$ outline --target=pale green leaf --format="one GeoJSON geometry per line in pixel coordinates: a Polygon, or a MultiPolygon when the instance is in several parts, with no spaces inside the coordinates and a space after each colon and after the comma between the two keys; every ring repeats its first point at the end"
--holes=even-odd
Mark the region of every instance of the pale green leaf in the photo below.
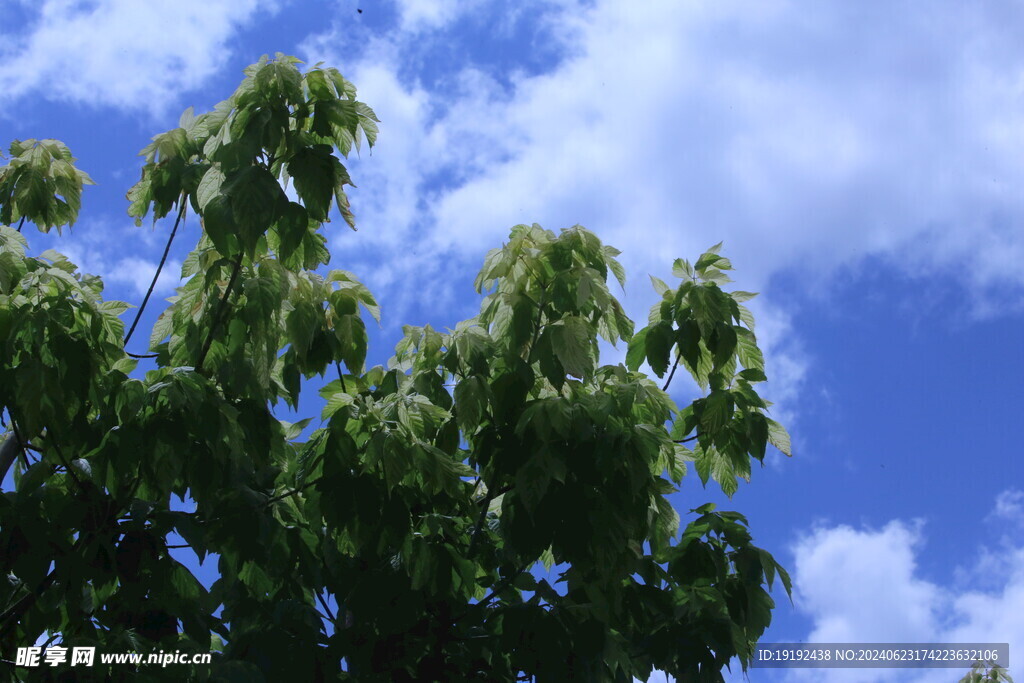
{"type": "Polygon", "coordinates": [[[196,199],[201,210],[205,210],[208,204],[217,196],[221,193],[221,189],[225,181],[225,177],[218,164],[210,166],[204,174],[196,190],[196,199]]]}
{"type": "Polygon", "coordinates": [[[671,291],[668,285],[664,281],[657,277],[653,275],[649,275],[652,285],[655,290],[659,295],[663,297],[671,291]]]}
{"type": "Polygon", "coordinates": [[[785,427],[776,421],[769,418],[765,418],[768,424],[768,441],[776,448],[787,456],[792,456],[791,441],[789,434],[785,427]]]}

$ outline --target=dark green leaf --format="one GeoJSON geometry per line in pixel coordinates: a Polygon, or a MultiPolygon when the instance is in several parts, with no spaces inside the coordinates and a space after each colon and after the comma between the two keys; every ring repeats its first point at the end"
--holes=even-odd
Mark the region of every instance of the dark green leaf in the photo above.
{"type": "Polygon", "coordinates": [[[664,376],[670,361],[670,354],[673,346],[674,336],[671,324],[667,322],[661,322],[647,328],[647,334],[644,341],[646,357],[653,371],[660,377],[664,376]]]}

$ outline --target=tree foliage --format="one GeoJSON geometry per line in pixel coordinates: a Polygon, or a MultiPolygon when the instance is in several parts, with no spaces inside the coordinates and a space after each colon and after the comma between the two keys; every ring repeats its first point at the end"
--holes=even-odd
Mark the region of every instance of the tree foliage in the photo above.
{"type": "Polygon", "coordinates": [[[980,660],[975,663],[967,674],[960,679],[959,683],[1013,683],[1013,679],[1004,667],[994,662],[980,660]]]}
{"type": "MultiPolygon", "coordinates": [[[[504,245],[488,253],[475,286],[483,296],[479,314],[448,331],[408,326],[388,365],[367,368],[366,314],[379,317],[376,300],[351,272],[322,269],[330,260],[325,229],[333,213],[354,228],[344,157],[377,139],[377,118],[338,70],[317,66],[302,72],[295,58],[280,55],[251,65],[235,94],[204,115],[186,111],[176,128],[156,136],[145,149],[141,179],[128,193],[130,216],[175,219],[171,240],[189,213],[199,217],[202,236],[182,266],[182,283],[150,334],[151,368],[144,372],[125,348],[140,317],[125,331],[126,303],[102,299],[102,283],[53,251],[31,257],[20,227],[26,220],[45,230],[73,223],[86,175],[75,168],[68,149],[54,140],[15,142],[0,176],[0,220],[0,258],[0,399],[8,430],[0,456],[4,474],[13,461],[15,486],[0,497],[0,652],[41,641],[108,651],[215,651],[211,666],[144,670],[146,677],[207,680],[510,681],[631,681],[661,669],[683,681],[716,681],[734,656],[745,669],[775,605],[768,591],[777,576],[789,593],[789,577],[769,553],[753,544],[745,516],[701,504],[684,526],[668,500],[692,463],[703,484],[713,479],[730,496],[771,444],[789,455],[789,438],[755,388],[767,378],[743,292],[725,290],[731,263],[714,247],[694,262],[675,261],[676,286],[652,278],[659,299],[638,332],[608,285],[626,280],[615,250],[579,225],[557,234],[537,226],[516,225],[504,245]],[[280,404],[296,409],[309,379],[324,377],[320,421],[284,422],[273,411],[280,404]],[[680,409],[666,392],[681,367],[703,391],[702,397],[680,409]],[[625,365],[600,365],[600,341],[628,345],[625,365]],[[216,563],[218,579],[207,587],[192,574],[198,562],[216,563]]],[[[76,675],[123,676],[126,669],[97,667],[76,675]]]]}

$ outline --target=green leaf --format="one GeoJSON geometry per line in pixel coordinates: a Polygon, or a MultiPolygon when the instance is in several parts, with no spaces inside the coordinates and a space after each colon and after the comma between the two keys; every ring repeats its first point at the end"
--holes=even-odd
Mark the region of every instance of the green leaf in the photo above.
{"type": "Polygon", "coordinates": [[[296,191],[312,219],[323,222],[327,220],[336,182],[334,172],[333,158],[330,146],[318,145],[311,148],[305,148],[296,153],[287,164],[288,172],[293,180],[296,191]]]}
{"type": "Polygon", "coordinates": [[[628,369],[634,372],[638,370],[645,360],[647,355],[646,340],[649,328],[645,327],[635,333],[629,342],[626,358],[626,365],[628,369]]]}
{"type": "Polygon", "coordinates": [[[753,332],[755,328],[755,319],[749,309],[741,305],[737,305],[739,312],[739,317],[742,323],[746,325],[747,329],[753,332]]]}
{"type": "Polygon", "coordinates": [[[330,418],[339,410],[343,408],[354,404],[354,398],[350,394],[343,392],[336,392],[327,397],[327,402],[322,411],[322,419],[326,420],[330,418]]]}
{"type": "Polygon", "coordinates": [[[755,336],[751,331],[739,326],[733,326],[736,336],[736,353],[740,362],[745,368],[763,372],[764,368],[764,360],[762,352],[757,345],[755,336]]]}
{"type": "Polygon", "coordinates": [[[574,316],[569,316],[551,326],[552,334],[552,347],[556,356],[568,374],[581,378],[588,378],[593,370],[592,346],[593,342],[593,331],[590,325],[581,318],[574,316]]]}
{"type": "Polygon", "coordinates": [[[213,199],[221,194],[221,189],[225,181],[225,177],[218,164],[215,164],[210,166],[204,174],[196,190],[196,199],[201,211],[205,210],[207,206],[213,199]]]}
{"type": "Polygon", "coordinates": [[[456,415],[460,428],[467,434],[473,433],[486,413],[488,404],[487,393],[487,385],[481,377],[475,375],[466,378],[457,384],[454,390],[454,395],[456,411],[456,415]]]}
{"type": "Polygon", "coordinates": [[[277,218],[276,208],[286,200],[283,190],[274,175],[258,166],[250,166],[228,176],[222,187],[223,194],[228,197],[239,235],[251,253],[257,241],[277,218]]]}
{"type": "Polygon", "coordinates": [[[551,567],[555,564],[555,559],[551,548],[549,547],[544,550],[539,559],[541,563],[544,567],[546,571],[550,571],[551,567]]]}
{"type": "MultiPolygon", "coordinates": [[[[283,294],[280,284],[275,277],[261,275],[246,279],[243,285],[243,290],[247,299],[247,307],[253,310],[258,320],[271,321],[275,318],[281,306],[283,294]]],[[[259,273],[269,272],[265,269],[261,269],[259,273]]]]}
{"type": "Polygon", "coordinates": [[[216,195],[207,205],[202,214],[204,231],[220,254],[227,256],[238,253],[238,243],[237,234],[239,230],[228,198],[222,195],[216,195]]]}
{"type": "Polygon", "coordinates": [[[695,274],[694,270],[689,261],[682,259],[676,259],[673,264],[672,272],[674,276],[683,279],[692,279],[695,274]]]}
{"type": "Polygon", "coordinates": [[[727,390],[715,390],[710,393],[708,397],[704,399],[703,410],[700,416],[700,421],[703,428],[713,434],[721,430],[731,419],[733,411],[733,399],[731,393],[727,390]]]}
{"type": "Polygon", "coordinates": [[[705,339],[709,338],[718,322],[730,323],[731,317],[728,306],[724,300],[728,297],[715,284],[692,287],[688,295],[688,299],[692,310],[692,315],[700,328],[701,336],[705,339]]]}
{"type": "Polygon", "coordinates": [[[784,426],[770,418],[766,418],[768,425],[768,441],[781,452],[788,456],[792,456],[790,436],[784,426]]]}
{"type": "Polygon", "coordinates": [[[657,277],[653,275],[649,275],[652,285],[655,290],[659,295],[663,297],[671,291],[668,285],[664,281],[657,277]]]}
{"type": "Polygon", "coordinates": [[[307,87],[313,99],[317,100],[326,101],[333,100],[336,96],[333,86],[328,80],[323,71],[318,69],[313,69],[306,74],[304,80],[307,87]]]}
{"type": "Polygon", "coordinates": [[[736,376],[749,382],[763,382],[768,380],[764,373],[763,370],[755,368],[750,368],[740,371],[736,376]]]}
{"type": "Polygon", "coordinates": [[[714,343],[714,366],[716,369],[724,366],[732,359],[738,344],[737,334],[732,326],[726,323],[720,322],[715,325],[715,332],[713,337],[714,343]]]}
{"type": "Polygon", "coordinates": [[[691,373],[696,375],[701,367],[701,358],[702,352],[700,342],[700,328],[693,319],[686,319],[679,327],[676,334],[676,342],[681,355],[691,373]]]}
{"type": "Polygon", "coordinates": [[[156,350],[158,344],[168,338],[174,328],[174,320],[172,314],[172,309],[169,308],[160,314],[153,326],[153,331],[150,336],[150,351],[156,350]]]}
{"type": "Polygon", "coordinates": [[[626,282],[626,276],[624,268],[615,258],[620,252],[612,247],[606,245],[601,248],[605,256],[605,262],[613,274],[622,289],[624,289],[626,282]]]}
{"type": "Polygon", "coordinates": [[[665,375],[670,361],[670,355],[674,339],[671,323],[661,322],[647,328],[647,333],[645,339],[645,353],[651,367],[659,378],[665,375]]]}

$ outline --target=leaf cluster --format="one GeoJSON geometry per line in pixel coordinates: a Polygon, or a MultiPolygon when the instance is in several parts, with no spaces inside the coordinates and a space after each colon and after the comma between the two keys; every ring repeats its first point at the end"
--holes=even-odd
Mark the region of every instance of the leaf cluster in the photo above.
{"type": "Polygon", "coordinates": [[[9,147],[10,161],[0,169],[0,224],[9,225],[18,224],[19,231],[26,219],[46,233],[51,229],[73,224],[80,208],[80,197],[83,184],[95,184],[88,175],[74,166],[74,157],[62,142],[50,139],[42,140],[29,139],[24,141],[13,141],[9,147]]]}
{"type": "MultiPolygon", "coordinates": [[[[333,211],[355,225],[343,187],[352,184],[341,158],[377,138],[376,117],[337,70],[318,66],[301,73],[296,59],[282,55],[253,64],[235,94],[204,115],[191,112],[144,149],[142,177],[128,194],[133,217],[197,214],[203,231],[182,269],[182,284],[149,336],[155,367],[143,373],[124,349],[123,303],[102,300],[102,284],[53,251],[32,258],[19,231],[0,226],[0,401],[9,427],[0,455],[14,460],[15,485],[0,500],[0,649],[41,640],[112,650],[216,652],[214,664],[186,672],[146,670],[146,676],[204,680],[513,681],[522,679],[629,681],[661,669],[683,680],[716,681],[735,656],[745,668],[771,616],[774,577],[790,592],[789,577],[768,552],[754,545],[744,516],[703,504],[684,527],[670,501],[692,460],[704,483],[711,476],[730,494],[770,443],[788,453],[788,437],[752,387],[766,379],[744,293],[721,290],[730,263],[713,248],[694,264],[676,261],[677,289],[654,280],[661,300],[638,333],[608,285],[626,283],[618,252],[579,225],[556,234],[537,225],[516,225],[505,244],[488,253],[475,286],[482,295],[480,314],[446,331],[408,326],[387,366],[364,367],[369,349],[363,313],[380,316],[373,294],[349,271],[315,272],[330,260],[323,229],[333,211]],[[280,401],[297,410],[306,379],[336,375],[318,388],[324,404],[319,421],[286,422],[273,409],[280,401]],[[681,410],[666,392],[679,364],[709,393],[681,410]],[[599,341],[629,345],[626,365],[601,365],[599,341]],[[191,572],[197,563],[216,562],[218,579],[206,587],[191,572]],[[667,382],[661,387],[639,369],[644,361],[667,382]]],[[[21,206],[14,192],[0,196],[2,217],[26,216],[45,231],[64,201],[67,224],[77,215],[78,195],[21,206]]],[[[0,188],[18,173],[0,168],[0,188]]],[[[96,668],[96,677],[125,674],[96,668]]]]}
{"type": "Polygon", "coordinates": [[[692,265],[686,260],[676,259],[672,273],[682,281],[673,289],[657,277],[651,276],[653,287],[662,299],[650,309],[648,325],[636,333],[629,343],[626,365],[635,371],[646,361],[659,378],[667,374],[666,389],[680,366],[684,367],[696,383],[706,394],[675,414],[670,433],[679,450],[679,459],[693,462],[703,484],[713,477],[727,495],[732,496],[738,488],[737,477],[749,481],[751,458],[763,463],[767,446],[771,444],[787,455],[791,455],[790,437],[782,425],[766,415],[770,404],[758,394],[753,386],[766,380],[763,355],[757,344],[752,313],[741,303],[755,296],[749,292],[724,290],[719,286],[731,281],[725,271],[732,270],[731,262],[719,254],[719,243],[707,251],[692,265]],[[692,450],[683,444],[694,442],[692,450]]]}

